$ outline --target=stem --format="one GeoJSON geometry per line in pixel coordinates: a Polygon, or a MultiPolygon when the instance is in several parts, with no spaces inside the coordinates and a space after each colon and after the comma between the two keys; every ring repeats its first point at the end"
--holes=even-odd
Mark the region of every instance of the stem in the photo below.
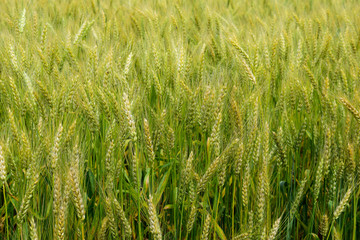
{"type": "Polygon", "coordinates": [[[84,224],[82,221],[81,223],[82,236],[82,240],[86,239],[85,238],[84,225],[84,224]]]}
{"type": "MultiPolygon", "coordinates": [[[[136,177],[137,187],[136,185],[137,191],[138,209],[138,230],[139,232],[138,239],[142,240],[143,237],[141,231],[141,217],[140,194],[140,190],[139,173],[139,159],[137,159],[136,166],[136,177]]],[[[134,154],[137,154],[137,148],[135,144],[135,150],[134,154]]]]}
{"type": "Polygon", "coordinates": [[[330,236],[333,226],[335,221],[333,220],[329,229],[329,230],[326,240],[328,240],[330,236]]]}
{"type": "MultiPolygon", "coordinates": [[[[180,228],[181,230],[182,225],[181,227],[181,224],[183,220],[183,216],[184,208],[182,207],[180,218],[180,228]]],[[[181,234],[182,232],[180,229],[179,233],[179,238],[177,239],[181,239],[181,234]]]]}
{"type": "MultiPolygon", "coordinates": [[[[217,200],[216,207],[215,211],[216,209],[215,215],[215,219],[214,217],[215,222],[217,222],[218,212],[218,210],[220,202],[221,195],[221,191],[222,187],[221,189],[219,185],[219,192],[217,194],[217,200]]],[[[214,234],[214,240],[216,239],[216,234],[214,234]]]]}
{"type": "Polygon", "coordinates": [[[9,239],[9,230],[8,219],[7,215],[8,217],[7,208],[7,204],[5,192],[5,182],[3,185],[3,193],[5,205],[5,216],[6,226],[7,232],[6,230],[7,234],[5,235],[7,235],[7,239],[9,239]]]}
{"type": "Polygon", "coordinates": [[[234,226],[235,210],[234,208],[235,204],[235,199],[236,183],[236,177],[234,177],[233,190],[232,208],[232,229],[231,227],[232,231],[232,236],[234,237],[235,232],[234,230],[234,226]]]}
{"type": "Polygon", "coordinates": [[[357,212],[357,205],[356,196],[354,193],[354,210],[353,225],[353,235],[352,239],[356,239],[356,228],[357,212]]]}

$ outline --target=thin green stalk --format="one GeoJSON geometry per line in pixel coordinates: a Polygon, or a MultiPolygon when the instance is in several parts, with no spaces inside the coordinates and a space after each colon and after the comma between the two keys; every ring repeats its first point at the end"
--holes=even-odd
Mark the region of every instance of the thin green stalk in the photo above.
{"type": "Polygon", "coordinates": [[[356,231],[357,227],[356,229],[357,217],[357,205],[356,194],[354,194],[354,207],[353,212],[354,210],[353,223],[353,233],[352,237],[353,235],[352,239],[356,239],[356,231]]]}
{"type": "Polygon", "coordinates": [[[7,239],[9,239],[9,228],[8,219],[7,204],[6,196],[5,191],[5,182],[2,187],[3,187],[3,193],[5,208],[5,217],[6,225],[7,239]]]}
{"type": "Polygon", "coordinates": [[[235,235],[235,228],[234,230],[235,226],[235,202],[236,186],[236,176],[234,176],[233,189],[232,206],[232,228],[231,226],[232,231],[231,231],[232,233],[232,237],[236,236],[235,235]]]}
{"type": "MultiPolygon", "coordinates": [[[[136,185],[137,193],[137,198],[138,222],[138,239],[142,240],[143,238],[141,228],[142,227],[141,222],[141,207],[140,190],[139,172],[139,162],[137,162],[136,165],[136,170],[137,186],[136,185]]],[[[134,147],[134,154],[136,154],[138,153],[137,146],[136,144],[134,147]]]]}
{"type": "Polygon", "coordinates": [[[326,240],[328,240],[331,234],[333,226],[334,226],[334,222],[336,221],[332,221],[331,226],[330,226],[326,240]]]}

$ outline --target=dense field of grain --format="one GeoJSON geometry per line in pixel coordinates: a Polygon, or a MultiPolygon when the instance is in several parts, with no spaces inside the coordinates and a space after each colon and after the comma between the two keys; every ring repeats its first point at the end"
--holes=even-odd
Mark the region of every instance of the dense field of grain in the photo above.
{"type": "Polygon", "coordinates": [[[0,0],[0,239],[7,239],[213,239],[264,239],[360,239],[359,199],[360,163],[360,2],[348,0],[253,0],[148,1],[62,0],[0,0]]]}

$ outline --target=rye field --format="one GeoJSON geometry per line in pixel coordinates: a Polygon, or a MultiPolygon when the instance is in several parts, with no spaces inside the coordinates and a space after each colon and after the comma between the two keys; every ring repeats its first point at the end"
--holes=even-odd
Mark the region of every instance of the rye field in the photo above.
{"type": "Polygon", "coordinates": [[[360,239],[360,96],[360,3],[355,0],[252,0],[198,0],[153,0],[113,1],[99,0],[0,0],[0,239],[40,240],[57,239],[119,239],[162,240],[172,239],[231,240],[360,239]]]}

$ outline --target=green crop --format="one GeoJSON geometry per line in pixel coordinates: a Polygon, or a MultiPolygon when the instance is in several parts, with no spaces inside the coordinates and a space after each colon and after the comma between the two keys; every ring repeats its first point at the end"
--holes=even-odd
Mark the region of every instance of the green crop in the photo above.
{"type": "Polygon", "coordinates": [[[7,239],[214,239],[262,239],[360,239],[359,201],[360,197],[360,4],[354,0],[252,0],[147,1],[63,0],[2,0],[0,6],[0,239],[7,239]]]}

